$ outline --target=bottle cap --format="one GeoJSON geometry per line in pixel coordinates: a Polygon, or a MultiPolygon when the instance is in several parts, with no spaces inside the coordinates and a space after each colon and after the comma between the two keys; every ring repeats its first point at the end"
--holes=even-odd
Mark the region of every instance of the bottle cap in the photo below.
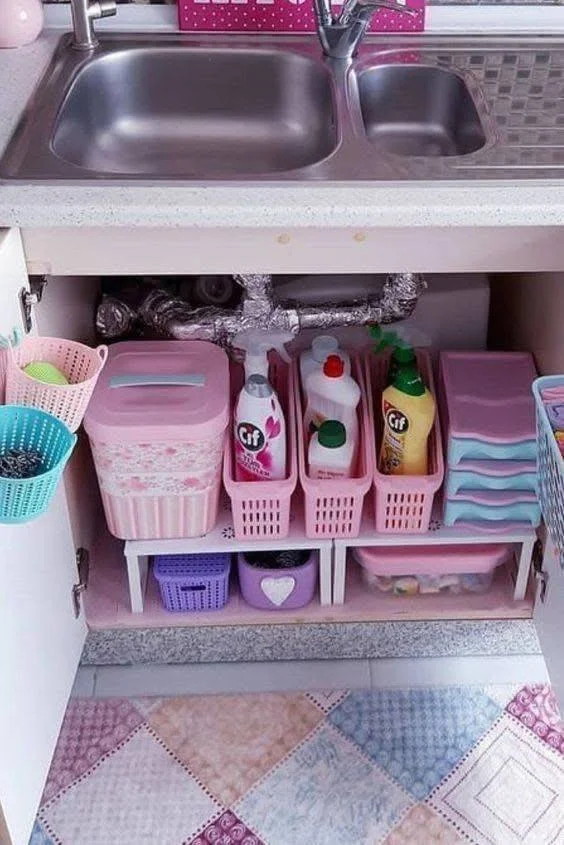
{"type": "Polygon", "coordinates": [[[265,398],[269,397],[273,394],[273,390],[267,379],[263,375],[257,374],[252,374],[247,380],[245,384],[245,391],[250,395],[256,398],[265,398]]]}
{"type": "Polygon", "coordinates": [[[346,428],[342,422],[334,420],[325,420],[318,429],[318,440],[321,445],[327,448],[338,448],[342,446],[346,443],[346,428]]]}
{"type": "Polygon", "coordinates": [[[407,366],[399,370],[395,376],[392,385],[403,393],[413,396],[422,396],[425,392],[425,386],[419,373],[415,367],[411,366],[407,366]]]}
{"type": "Polygon", "coordinates": [[[395,362],[403,366],[411,364],[416,365],[416,358],[415,353],[412,347],[408,345],[397,346],[392,353],[392,357],[395,362]]]}
{"type": "Polygon", "coordinates": [[[319,335],[312,340],[311,348],[313,359],[319,363],[323,364],[329,355],[336,353],[339,349],[339,342],[334,336],[328,335],[319,335]]]}
{"type": "Polygon", "coordinates": [[[337,355],[332,355],[328,356],[323,366],[323,371],[324,375],[333,378],[338,378],[342,376],[344,372],[344,361],[337,355]]]}

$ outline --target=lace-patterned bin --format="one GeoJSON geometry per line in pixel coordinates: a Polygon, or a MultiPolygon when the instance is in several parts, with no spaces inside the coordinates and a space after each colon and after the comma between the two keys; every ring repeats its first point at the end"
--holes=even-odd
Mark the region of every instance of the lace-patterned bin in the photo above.
{"type": "Polygon", "coordinates": [[[107,522],[111,533],[122,539],[154,539],[195,537],[208,533],[216,523],[224,442],[229,416],[229,373],[227,356],[219,347],[204,341],[135,341],[116,344],[110,348],[108,362],[95,390],[85,420],[85,427],[90,439],[107,522]]]}

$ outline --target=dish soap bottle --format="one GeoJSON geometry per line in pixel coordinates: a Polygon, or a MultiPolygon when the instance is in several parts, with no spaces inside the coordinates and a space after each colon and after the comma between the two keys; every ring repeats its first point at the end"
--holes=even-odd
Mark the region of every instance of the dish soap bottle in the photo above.
{"type": "Polygon", "coordinates": [[[318,335],[312,341],[310,349],[307,349],[301,353],[299,361],[300,371],[300,380],[304,392],[306,388],[306,382],[311,373],[319,371],[322,367],[329,355],[334,354],[338,355],[344,362],[346,375],[350,375],[351,368],[349,354],[340,348],[338,339],[332,335],[318,335]]]}
{"type": "Polygon", "coordinates": [[[428,475],[428,438],[433,426],[436,410],[435,399],[425,386],[419,372],[413,367],[404,367],[396,375],[392,384],[385,388],[382,394],[383,433],[379,464],[381,473],[395,475],[428,475]]]}
{"type": "Polygon", "coordinates": [[[235,474],[236,481],[264,481],[279,480],[286,477],[286,428],[284,414],[278,397],[268,378],[269,371],[268,352],[274,347],[285,361],[290,360],[283,345],[294,337],[285,333],[271,334],[260,332],[244,332],[235,337],[234,346],[245,350],[245,383],[236,402],[233,426],[235,474]]]}

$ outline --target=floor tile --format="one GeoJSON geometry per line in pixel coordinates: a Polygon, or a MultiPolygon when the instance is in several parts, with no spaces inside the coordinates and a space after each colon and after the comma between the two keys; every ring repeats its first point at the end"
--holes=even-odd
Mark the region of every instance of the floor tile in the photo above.
{"type": "Polygon", "coordinates": [[[323,725],[242,799],[235,807],[237,814],[248,824],[270,845],[328,845],[333,842],[354,845],[380,841],[410,805],[410,800],[406,793],[389,780],[377,766],[367,758],[349,741],[329,725],[323,725]]]}
{"type": "Polygon", "coordinates": [[[102,760],[93,771],[70,787],[41,810],[40,820],[50,835],[65,845],[157,845],[177,845],[191,838],[221,811],[219,806],[151,733],[144,725],[113,753],[102,760]]]}
{"type": "Polygon", "coordinates": [[[204,831],[193,840],[189,845],[264,845],[257,835],[250,831],[247,827],[235,814],[232,810],[227,810],[221,816],[206,827],[204,831]]]}
{"type": "Polygon", "coordinates": [[[71,697],[90,697],[94,695],[95,685],[96,668],[94,667],[85,666],[78,669],[71,693],[71,697]]]}
{"type": "Polygon", "coordinates": [[[487,685],[482,688],[484,693],[503,708],[513,699],[517,692],[521,689],[522,685],[516,684],[502,684],[498,685],[487,685]]]}
{"type": "Polygon", "coordinates": [[[153,729],[214,795],[226,805],[230,805],[276,764],[322,720],[323,715],[318,708],[303,695],[285,694],[257,694],[246,696],[208,696],[170,699],[148,715],[148,720],[153,729]]]}
{"type": "Polygon", "coordinates": [[[491,730],[472,751],[456,771],[440,785],[430,799],[430,803],[459,829],[479,845],[558,845],[564,841],[564,770],[560,755],[538,740],[533,733],[518,723],[507,714],[503,714],[491,730]]]}
{"type": "Polygon", "coordinates": [[[383,845],[461,845],[465,841],[458,834],[453,827],[444,820],[431,808],[422,804],[418,804],[409,810],[408,814],[386,838],[383,845]]]}
{"type": "Polygon", "coordinates": [[[330,721],[357,744],[391,776],[418,800],[425,798],[452,769],[499,715],[501,708],[476,688],[453,687],[447,688],[372,691],[369,695],[352,691],[328,716],[330,721]]]}
{"type": "Polygon", "coordinates": [[[127,699],[107,699],[99,701],[93,698],[71,699],[69,703],[45,788],[42,802],[49,800],[83,774],[101,758],[129,736],[143,721],[142,717],[127,699]]]}
{"type": "Polygon", "coordinates": [[[506,710],[534,733],[539,738],[564,755],[564,725],[562,721],[555,695],[548,685],[529,685],[518,691],[507,705],[506,710]]]}
{"type": "Polygon", "coordinates": [[[361,689],[370,687],[370,673],[368,660],[287,661],[178,665],[106,666],[97,668],[96,697],[115,696],[164,696],[248,693],[253,692],[301,692],[305,690],[324,690],[361,689]]]}

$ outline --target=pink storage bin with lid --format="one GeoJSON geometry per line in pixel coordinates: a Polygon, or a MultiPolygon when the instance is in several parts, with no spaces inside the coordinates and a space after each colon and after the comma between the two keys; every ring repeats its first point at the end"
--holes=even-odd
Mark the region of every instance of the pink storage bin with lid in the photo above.
{"type": "Polygon", "coordinates": [[[91,444],[109,531],[121,539],[187,538],[207,534],[216,523],[225,433],[229,418],[229,366],[225,351],[206,341],[133,341],[115,344],[110,348],[107,365],[96,387],[84,422],[91,444]]]}

